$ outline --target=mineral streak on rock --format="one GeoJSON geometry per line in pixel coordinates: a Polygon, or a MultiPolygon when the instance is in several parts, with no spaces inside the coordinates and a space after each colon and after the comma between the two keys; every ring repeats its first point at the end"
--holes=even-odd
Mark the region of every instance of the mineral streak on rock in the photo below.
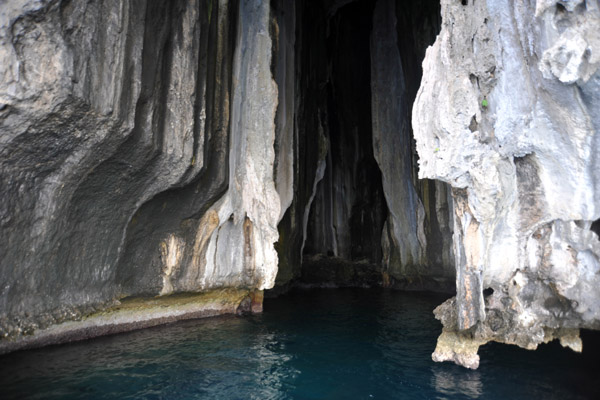
{"type": "MultiPolygon", "coordinates": [[[[288,254],[299,255],[308,269],[329,268],[333,265],[356,266],[358,275],[370,275],[370,266],[378,265],[380,279],[385,276],[386,285],[397,288],[452,290],[454,283],[451,231],[450,195],[447,184],[430,180],[418,181],[416,160],[410,120],[412,98],[416,95],[421,74],[420,63],[428,44],[433,42],[439,26],[439,5],[434,1],[417,2],[325,1],[295,1],[296,23],[296,134],[294,200],[279,226],[281,237],[287,240],[278,244],[279,254],[283,255],[278,284],[295,279],[303,280],[288,254]]],[[[278,26],[280,33],[287,22],[279,16],[278,26]]],[[[349,280],[343,279],[336,284],[347,285],[349,280]]]]}
{"type": "MultiPolygon", "coordinates": [[[[405,6],[381,0],[375,20],[373,1],[200,0],[148,1],[13,1],[3,5],[0,22],[0,101],[2,202],[0,206],[1,242],[0,332],[12,338],[111,307],[116,300],[131,296],[162,296],[232,287],[259,290],[286,284],[298,278],[303,255],[342,257],[325,262],[342,268],[361,267],[348,282],[384,282],[388,287],[441,288],[453,279],[450,198],[446,183],[416,180],[415,154],[408,118],[420,75],[419,61],[439,29],[438,4],[433,0],[405,6]],[[402,152],[401,163],[396,163],[395,151],[402,152]],[[385,25],[377,23],[388,12],[385,25]]],[[[249,309],[258,311],[261,303],[256,296],[248,299],[249,309]]]]}
{"type": "MultiPolygon", "coordinates": [[[[273,286],[277,269],[277,255],[272,245],[278,240],[277,224],[289,203],[290,182],[287,158],[278,169],[278,189],[285,195],[281,201],[275,184],[275,113],[278,93],[271,72],[270,2],[253,0],[100,1],[16,1],[2,2],[0,17],[0,227],[0,335],[14,337],[108,308],[121,297],[166,295],[231,287],[259,290],[273,286]]],[[[262,295],[252,294],[250,310],[261,310],[262,295]]],[[[277,148],[287,149],[290,135],[286,135],[277,148]]]]}
{"type": "MultiPolygon", "coordinates": [[[[221,304],[226,312],[260,312],[264,289],[287,286],[301,275],[304,255],[307,284],[380,285],[397,288],[441,289],[456,279],[456,296],[434,311],[445,326],[433,357],[477,368],[479,346],[491,340],[532,348],[556,337],[564,345],[580,351],[579,328],[600,329],[600,157],[600,6],[597,0],[446,0],[438,1],[348,0],[212,0],[132,1],[10,0],[0,8],[0,336],[11,337],[0,346],[36,339],[71,321],[84,337],[121,328],[77,325],[74,321],[104,310],[113,313],[120,298],[135,297],[149,305],[162,295],[166,305],[188,309],[171,296],[230,288],[240,295],[221,304]]],[[[143,314],[125,313],[116,325],[146,327],[143,314]]],[[[204,315],[199,308],[189,315],[204,315]]]]}
{"type": "Polygon", "coordinates": [[[416,180],[417,168],[411,122],[412,101],[416,95],[421,74],[420,61],[424,57],[425,47],[434,40],[439,28],[439,4],[432,2],[407,3],[384,0],[380,0],[376,4],[373,14],[373,26],[370,39],[371,82],[372,138],[373,151],[382,175],[382,184],[388,210],[388,217],[384,226],[382,238],[384,277],[392,278],[394,287],[411,288],[418,287],[439,290],[452,285],[454,280],[452,244],[452,215],[449,210],[452,201],[446,184],[438,181],[416,180]]]}
{"type": "Polygon", "coordinates": [[[371,41],[371,75],[373,135],[373,146],[375,159],[383,173],[383,187],[389,212],[388,225],[391,229],[391,242],[398,252],[402,266],[418,265],[422,263],[426,246],[424,227],[425,212],[412,181],[411,172],[411,145],[412,139],[408,115],[409,101],[407,97],[396,32],[396,15],[395,2],[391,0],[379,0],[375,8],[371,41]]]}
{"type": "Polygon", "coordinates": [[[271,55],[272,45],[269,33],[270,19],[269,2],[256,1],[241,1],[233,68],[233,95],[231,107],[231,141],[229,155],[229,191],[210,209],[218,214],[220,224],[210,237],[206,257],[205,278],[208,286],[217,285],[235,286],[244,285],[260,289],[271,288],[274,284],[277,271],[277,256],[273,245],[278,239],[277,224],[280,218],[280,199],[274,184],[274,167],[275,113],[277,105],[277,87],[271,76],[271,55]]]}
{"type": "Polygon", "coordinates": [[[600,165],[598,160],[600,117],[600,76],[599,68],[600,12],[598,1],[457,1],[443,0],[442,5],[442,30],[435,43],[427,52],[422,83],[413,110],[413,124],[420,160],[420,178],[441,179],[454,187],[454,245],[457,274],[457,297],[436,309],[436,315],[445,325],[433,358],[437,361],[449,360],[474,369],[478,364],[477,347],[491,340],[531,348],[553,338],[560,338],[562,344],[581,351],[578,328],[600,329],[600,241],[591,226],[600,218],[600,165]]]}

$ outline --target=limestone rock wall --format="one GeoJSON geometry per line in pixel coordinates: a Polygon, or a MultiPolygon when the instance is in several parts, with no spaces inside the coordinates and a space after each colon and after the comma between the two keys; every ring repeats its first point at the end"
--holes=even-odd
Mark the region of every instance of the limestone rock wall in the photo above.
{"type": "Polygon", "coordinates": [[[26,332],[105,307],[118,298],[136,295],[160,295],[228,286],[263,289],[273,286],[277,269],[277,255],[272,245],[278,239],[277,224],[289,201],[289,184],[274,176],[277,92],[271,71],[270,3],[250,0],[178,1],[12,1],[2,3],[0,14],[0,208],[0,333],[4,336],[26,332]]]}
{"type": "Polygon", "coordinates": [[[424,222],[425,214],[423,205],[418,195],[411,176],[412,160],[412,137],[410,127],[410,121],[407,117],[410,100],[406,96],[405,80],[396,33],[396,10],[394,1],[378,1],[374,13],[373,31],[371,41],[372,88],[373,98],[371,105],[373,110],[373,146],[378,164],[383,171],[390,172],[383,175],[383,184],[390,215],[387,222],[393,244],[398,250],[401,263],[407,265],[420,264],[424,257],[424,250],[427,244],[424,231],[424,222]]]}
{"type": "Polygon", "coordinates": [[[451,202],[445,183],[426,180],[420,181],[416,178],[417,169],[410,115],[421,72],[418,63],[422,60],[427,43],[433,41],[438,31],[438,11],[436,2],[403,3],[390,0],[380,0],[375,5],[370,51],[371,62],[372,124],[374,154],[383,176],[383,189],[389,213],[382,236],[384,269],[395,279],[408,287],[418,285],[415,281],[424,280],[429,281],[424,287],[436,289],[435,280],[442,288],[450,286],[454,278],[451,240],[451,216],[448,211],[451,202]]]}
{"type": "Polygon", "coordinates": [[[442,30],[435,43],[427,52],[422,83],[413,110],[413,124],[419,157],[419,177],[443,180],[451,185],[454,202],[454,245],[457,273],[457,297],[437,309],[436,314],[445,326],[433,359],[451,360],[470,367],[478,366],[477,346],[492,340],[533,348],[542,342],[558,336],[563,344],[580,350],[577,328],[600,328],[600,243],[594,222],[600,218],[600,166],[598,162],[600,115],[600,6],[597,0],[577,1],[443,0],[442,5],[442,30]]]}

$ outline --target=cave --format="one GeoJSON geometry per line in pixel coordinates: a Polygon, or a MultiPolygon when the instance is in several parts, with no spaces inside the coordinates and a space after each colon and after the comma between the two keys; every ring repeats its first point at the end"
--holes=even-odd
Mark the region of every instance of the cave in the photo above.
{"type": "Polygon", "coordinates": [[[441,28],[441,10],[439,2],[367,1],[202,1],[143,2],[132,6],[117,0],[104,0],[89,6],[68,1],[11,8],[7,14],[7,71],[1,111],[2,131],[10,133],[2,143],[2,187],[7,199],[1,206],[2,278],[0,325],[3,337],[20,339],[0,344],[9,350],[45,341],[27,334],[117,307],[124,300],[191,293],[202,294],[225,288],[247,292],[248,308],[259,310],[264,289],[280,294],[296,284],[371,286],[453,292],[455,285],[451,188],[444,182],[418,178],[418,160],[411,122],[413,103],[420,85],[425,49],[433,43],[441,28]],[[35,60],[42,57],[52,61],[41,75],[35,60]]]}
{"type": "MultiPolygon", "coordinates": [[[[556,356],[560,345],[581,353],[600,328],[600,67],[600,10],[591,1],[359,0],[136,0],[42,1],[10,0],[0,11],[0,329],[1,385],[11,385],[40,361],[78,357],[86,369],[87,354],[107,356],[96,365],[120,363],[126,348],[164,354],[163,340],[183,339],[183,358],[189,360],[189,338],[196,350],[213,343],[218,354],[221,340],[232,344],[231,374],[238,376],[237,355],[250,356],[247,371],[259,387],[277,390],[295,385],[299,358],[288,352],[323,339],[307,352],[317,356],[315,374],[326,378],[338,356],[358,356],[341,367],[358,365],[384,372],[392,364],[393,376],[359,377],[388,386],[378,397],[393,398],[402,388],[388,384],[406,371],[420,371],[415,387],[429,387],[429,398],[456,393],[473,398],[504,390],[503,374],[515,372],[499,355],[506,344],[514,345],[511,360],[531,357],[539,367],[554,362],[555,375],[541,371],[532,381],[562,384],[556,398],[573,397],[561,365],[582,361],[578,354],[556,356]],[[480,365],[479,349],[490,362],[481,373],[432,363],[449,361],[474,370],[480,365]],[[35,348],[98,337],[100,341],[42,349],[35,348]],[[405,350],[419,352],[397,364],[389,355],[405,354],[405,350]],[[518,352],[540,348],[541,358],[518,352]],[[13,361],[23,361],[21,372],[12,371],[13,361]],[[374,353],[383,368],[369,364],[374,353]]],[[[297,398],[373,397],[356,385],[342,394],[334,384],[330,393],[299,394],[297,398]]],[[[206,390],[218,380],[223,364],[216,362],[206,390]]],[[[540,398],[525,372],[519,385],[540,398]]],[[[596,369],[586,367],[585,383],[595,387],[596,369]]],[[[179,366],[156,362],[170,372],[179,366]]],[[[256,398],[279,398],[267,391],[256,398]]]]}
{"type": "Polygon", "coordinates": [[[435,0],[412,4],[405,2],[339,1],[296,2],[293,6],[285,2],[271,1],[275,28],[280,38],[274,45],[273,70],[279,89],[278,129],[283,124],[295,123],[298,153],[294,163],[295,178],[294,201],[280,226],[278,287],[294,281],[304,285],[381,286],[454,292],[454,271],[450,240],[452,228],[449,189],[441,182],[417,179],[418,161],[411,125],[412,106],[420,84],[425,49],[432,44],[440,28],[440,6],[435,0]],[[282,104],[284,108],[295,107],[296,112],[286,119],[282,119],[282,104]],[[289,231],[291,226],[302,226],[302,236],[289,231]],[[289,92],[293,92],[295,104],[286,103],[289,92]],[[284,81],[294,72],[296,76],[294,83],[284,81]]]}
{"type": "MultiPolygon", "coordinates": [[[[379,262],[382,256],[380,239],[387,208],[383,194],[381,173],[374,157],[371,124],[370,55],[370,38],[373,5],[357,1],[343,7],[325,21],[316,18],[312,9],[317,3],[313,3],[303,13],[303,17],[312,21],[312,26],[303,21],[301,31],[309,29],[314,30],[305,34],[311,40],[305,48],[305,52],[316,52],[315,66],[318,84],[316,88],[302,88],[305,103],[311,99],[323,99],[322,103],[312,107],[318,114],[327,148],[323,178],[318,182],[311,205],[303,254],[304,258],[316,255],[336,257],[351,261],[363,259],[372,262],[379,262]],[[318,60],[320,53],[326,60],[318,60]],[[318,49],[319,44],[325,48],[318,49]]],[[[301,65],[301,71],[313,70],[311,65],[301,65]]],[[[327,15],[327,10],[320,10],[319,16],[327,15]]],[[[307,59],[311,55],[301,54],[301,58],[307,59]]]]}

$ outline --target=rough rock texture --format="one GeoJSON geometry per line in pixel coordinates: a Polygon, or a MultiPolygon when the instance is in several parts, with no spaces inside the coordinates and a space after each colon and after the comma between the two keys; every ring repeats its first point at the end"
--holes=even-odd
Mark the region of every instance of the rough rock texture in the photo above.
{"type": "Polygon", "coordinates": [[[576,1],[444,0],[442,4],[442,31],[425,57],[423,80],[413,109],[413,124],[420,160],[419,177],[439,179],[451,184],[454,203],[454,245],[457,273],[457,296],[436,309],[436,315],[445,325],[433,358],[438,361],[450,360],[472,368],[478,367],[478,346],[491,340],[532,348],[545,341],[560,337],[562,344],[581,351],[577,328],[600,329],[600,244],[594,222],[600,218],[600,165],[598,160],[600,117],[600,6],[597,0],[576,1]]]}
{"type": "Polygon", "coordinates": [[[125,332],[182,320],[202,318],[226,314],[254,312],[262,312],[262,291],[250,291],[242,289],[220,289],[199,293],[187,293],[151,298],[138,297],[116,302],[114,306],[87,316],[49,326],[19,337],[14,340],[0,340],[0,354],[17,350],[33,348],[54,344],[82,340],[98,336],[125,332]]]}
{"type": "MultiPolygon", "coordinates": [[[[295,1],[227,0],[158,1],[136,0],[14,0],[1,2],[0,15],[0,336],[15,337],[99,311],[128,296],[161,296],[226,288],[259,290],[288,285],[302,275],[302,256],[310,256],[309,266],[326,267],[312,276],[323,277],[329,266],[345,271],[354,268],[352,281],[415,289],[447,289],[454,276],[451,240],[452,224],[448,187],[444,182],[417,179],[416,155],[409,116],[421,77],[420,61],[440,28],[439,6],[435,0],[421,2],[350,0],[295,1]]],[[[260,310],[261,297],[250,299],[249,309],[260,310]]]]}
{"type": "Polygon", "coordinates": [[[284,291],[291,281],[300,274],[301,259],[300,261],[301,248],[305,234],[303,218],[307,213],[310,192],[307,186],[312,187],[316,172],[311,169],[317,168],[318,161],[313,153],[301,154],[300,150],[305,148],[305,142],[298,135],[298,105],[297,82],[297,49],[300,45],[296,34],[297,12],[297,2],[291,3],[285,0],[271,0],[272,19],[271,26],[273,40],[273,75],[278,87],[278,106],[276,116],[276,131],[275,146],[277,150],[276,157],[276,183],[281,199],[282,215],[278,227],[280,240],[276,244],[279,260],[279,266],[275,284],[284,291]],[[299,157],[308,158],[307,169],[301,172],[298,167],[299,157]]]}
{"type": "Polygon", "coordinates": [[[0,336],[18,337],[110,307],[126,296],[163,296],[233,287],[252,294],[238,302],[242,310],[261,311],[262,289],[287,285],[302,274],[302,257],[306,255],[307,279],[377,284],[402,288],[444,288],[456,276],[457,295],[435,311],[445,326],[433,358],[477,367],[477,348],[491,339],[530,348],[557,337],[564,344],[580,351],[579,328],[600,329],[600,159],[600,5],[598,0],[442,0],[441,9],[436,1],[366,0],[162,0],[9,0],[0,4],[0,336]],[[425,58],[422,83],[420,62],[442,24],[442,30],[425,58]]]}
{"type": "Polygon", "coordinates": [[[261,1],[241,1],[233,68],[234,81],[232,87],[233,94],[230,114],[231,132],[229,158],[229,186],[227,192],[204,215],[200,221],[191,256],[193,261],[185,265],[188,276],[187,283],[195,276],[194,289],[217,285],[230,286],[242,285],[255,286],[260,289],[273,287],[277,270],[277,256],[273,244],[278,240],[277,225],[280,218],[280,201],[274,182],[274,167],[275,113],[277,105],[277,89],[271,75],[271,39],[269,33],[270,6],[261,1]]]}
{"type": "MultiPolygon", "coordinates": [[[[342,257],[347,260],[367,258],[379,263],[381,258],[380,239],[385,210],[380,182],[380,173],[372,156],[370,140],[368,38],[371,23],[369,2],[358,2],[346,5],[339,2],[298,1],[292,2],[274,2],[280,35],[279,53],[293,54],[294,68],[288,63],[284,74],[295,79],[282,90],[295,95],[295,103],[293,132],[294,136],[293,200],[279,227],[281,240],[278,244],[280,262],[277,284],[283,286],[301,276],[302,255],[319,254],[342,257]],[[295,43],[288,39],[282,43],[283,33],[296,31],[295,43]]],[[[282,55],[275,55],[276,64],[275,75],[281,90],[277,71],[283,60],[282,55]]]]}
{"type": "MultiPolygon", "coordinates": [[[[271,72],[270,6],[266,1],[182,1],[16,1],[2,2],[0,17],[0,238],[0,335],[11,337],[101,309],[126,296],[155,295],[230,287],[261,289],[273,286],[277,270],[277,223],[283,210],[274,179],[276,87],[271,72]]],[[[283,199],[289,204],[289,188],[278,184],[283,199]]]]}
{"type": "Polygon", "coordinates": [[[424,207],[413,184],[411,174],[412,160],[410,123],[407,114],[409,100],[406,95],[404,77],[397,40],[396,27],[395,2],[391,0],[379,0],[374,11],[373,31],[371,40],[372,90],[373,100],[371,104],[373,112],[373,146],[378,164],[382,170],[391,172],[383,175],[383,185],[387,203],[390,211],[390,216],[387,221],[394,245],[398,250],[400,259],[405,265],[419,264],[423,258],[423,253],[426,246],[426,240],[424,232],[424,207]]]}
{"type": "MultiPolygon", "coordinates": [[[[380,237],[386,212],[381,183],[381,173],[374,159],[370,136],[371,127],[369,75],[369,34],[371,27],[372,2],[357,1],[342,7],[332,14],[333,10],[327,11],[310,2],[306,3],[306,17],[312,26],[305,23],[305,31],[314,31],[320,38],[312,41],[312,45],[305,57],[314,57],[317,74],[316,82],[307,83],[319,86],[319,100],[304,95],[303,102],[317,101],[318,125],[310,129],[321,129],[327,144],[323,177],[316,188],[311,206],[304,250],[305,254],[321,254],[348,259],[368,259],[374,262],[381,261],[380,237]]],[[[303,73],[314,74],[313,70],[307,68],[303,73]]]]}
{"type": "MultiPolygon", "coordinates": [[[[392,0],[378,0],[374,12],[371,39],[371,77],[373,133],[373,146],[375,158],[382,172],[384,193],[389,213],[383,233],[384,270],[395,279],[407,281],[414,280],[437,280],[444,286],[453,280],[452,261],[452,249],[448,238],[451,234],[448,193],[444,184],[427,181],[417,182],[414,162],[412,130],[410,120],[411,107],[420,73],[413,64],[423,50],[428,37],[432,41],[437,31],[437,8],[434,2],[422,2],[417,5],[397,4],[392,0]],[[435,193],[433,202],[428,198],[429,192],[435,193]],[[437,229],[441,233],[437,238],[433,231],[437,229]]],[[[431,283],[424,286],[432,289],[431,283]]]]}

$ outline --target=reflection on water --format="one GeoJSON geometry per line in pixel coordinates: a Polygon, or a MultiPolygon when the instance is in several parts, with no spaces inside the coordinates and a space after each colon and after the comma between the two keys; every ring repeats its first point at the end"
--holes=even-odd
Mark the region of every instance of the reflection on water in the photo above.
{"type": "Polygon", "coordinates": [[[257,342],[253,347],[250,353],[255,355],[257,360],[256,381],[257,386],[260,387],[260,394],[257,398],[282,398],[292,388],[287,383],[293,381],[300,372],[292,366],[287,364],[292,358],[285,350],[285,338],[278,338],[272,333],[259,335],[257,342]]]}
{"type": "MultiPolygon", "coordinates": [[[[474,372],[451,364],[435,364],[430,359],[441,327],[430,311],[445,299],[436,295],[375,290],[344,289],[300,291],[266,302],[264,314],[246,317],[230,316],[184,322],[72,344],[16,353],[0,357],[0,399],[328,399],[583,399],[600,398],[597,385],[600,370],[594,358],[586,358],[554,345],[541,346],[540,351],[530,352],[509,346],[487,345],[480,350],[482,358],[480,369],[474,372]]],[[[584,337],[584,348],[590,344],[584,337]]]]}
{"type": "Polygon", "coordinates": [[[463,371],[459,374],[446,369],[442,366],[436,366],[431,369],[432,375],[432,385],[439,394],[438,399],[450,399],[457,395],[461,395],[468,398],[477,399],[483,394],[483,386],[479,371],[463,371]]]}

